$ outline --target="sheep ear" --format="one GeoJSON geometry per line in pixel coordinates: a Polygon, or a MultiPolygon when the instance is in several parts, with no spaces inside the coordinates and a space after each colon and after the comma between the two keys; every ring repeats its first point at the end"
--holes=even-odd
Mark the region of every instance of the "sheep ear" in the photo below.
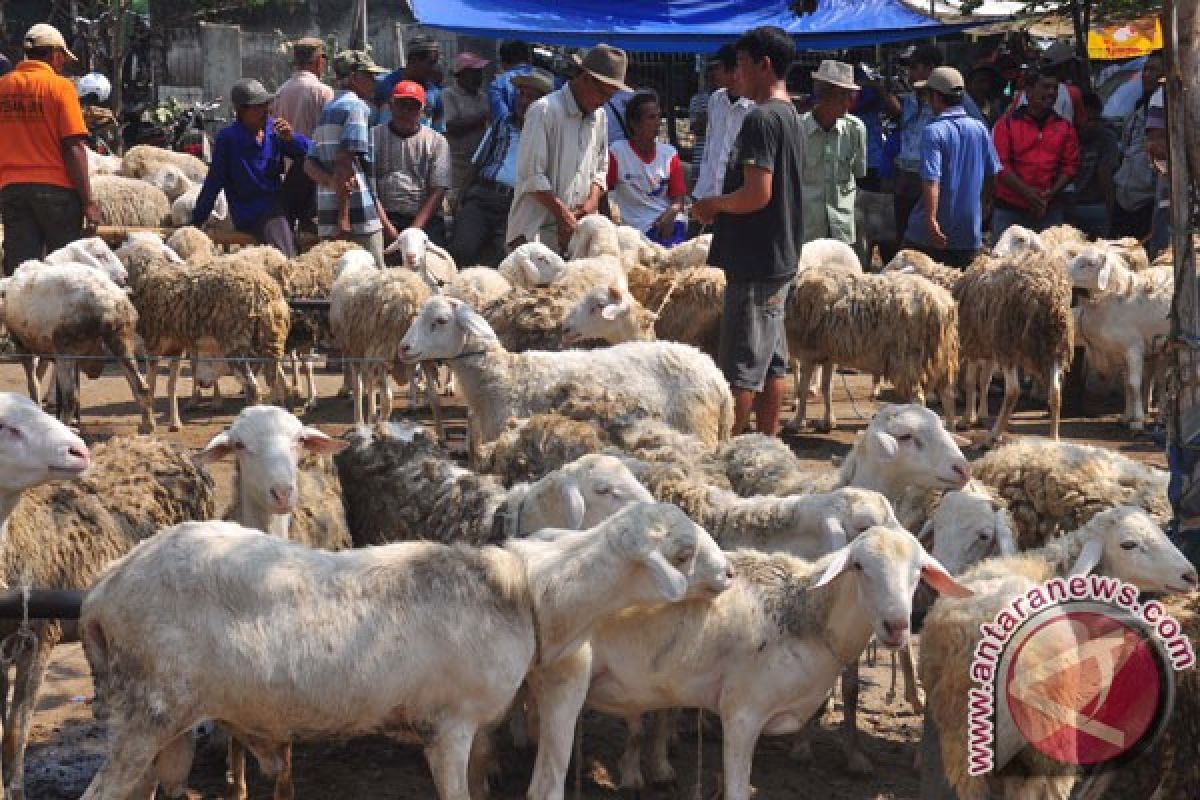
{"type": "Polygon", "coordinates": [[[686,594],[688,583],[686,576],[668,563],[662,553],[657,550],[651,550],[645,557],[644,562],[654,578],[657,589],[666,601],[673,603],[681,601],[686,594]]]}
{"type": "Polygon", "coordinates": [[[481,339],[495,339],[496,335],[486,320],[465,303],[460,302],[454,306],[454,313],[457,320],[467,332],[481,339]]]}
{"type": "Polygon", "coordinates": [[[845,570],[849,562],[850,547],[844,547],[836,551],[832,560],[820,578],[811,588],[815,590],[822,587],[831,582],[845,570]]]}
{"type": "Polygon", "coordinates": [[[901,274],[915,274],[916,270],[915,266],[908,264],[903,267],[895,271],[901,274]]]}
{"type": "Polygon", "coordinates": [[[974,593],[969,589],[958,583],[942,564],[926,552],[922,552],[921,561],[921,578],[941,596],[960,598],[972,597],[974,593]]]}
{"type": "Polygon", "coordinates": [[[1085,543],[1077,559],[1069,571],[1068,575],[1086,575],[1092,572],[1100,563],[1104,549],[1104,542],[1098,538],[1094,538],[1085,543]]]}
{"type": "Polygon", "coordinates": [[[339,452],[349,444],[346,440],[336,439],[315,428],[305,426],[301,432],[300,442],[303,447],[310,452],[322,455],[333,455],[339,452]]]}
{"type": "Polygon", "coordinates": [[[895,459],[898,453],[899,444],[895,437],[885,432],[877,431],[871,434],[875,447],[884,461],[890,461],[895,459]]]}
{"type": "Polygon", "coordinates": [[[959,448],[973,446],[973,442],[968,437],[955,433],[951,433],[951,439],[959,448]]]}
{"type": "Polygon", "coordinates": [[[213,463],[222,459],[229,455],[235,448],[227,430],[222,432],[213,437],[203,450],[195,456],[195,462],[202,464],[213,463]]]}
{"type": "Polygon", "coordinates": [[[523,257],[518,262],[523,272],[527,281],[533,286],[538,286],[541,281],[541,274],[531,257],[523,257]]]}
{"type": "Polygon", "coordinates": [[[586,506],[584,498],[577,482],[572,478],[564,477],[560,479],[558,489],[560,493],[565,519],[563,526],[572,529],[581,529],[586,513],[586,506]]]}
{"type": "Polygon", "coordinates": [[[821,520],[821,526],[825,533],[829,546],[829,551],[835,551],[844,548],[848,543],[848,536],[840,520],[835,516],[828,516],[821,520]]]}
{"type": "Polygon", "coordinates": [[[619,304],[609,304],[604,307],[601,312],[601,317],[606,320],[614,320],[619,314],[625,310],[625,306],[624,302],[619,304]]]}
{"type": "Polygon", "coordinates": [[[1106,259],[1104,264],[1097,273],[1096,280],[1096,286],[1099,291],[1105,291],[1110,281],[1112,273],[1112,268],[1106,259]]]}

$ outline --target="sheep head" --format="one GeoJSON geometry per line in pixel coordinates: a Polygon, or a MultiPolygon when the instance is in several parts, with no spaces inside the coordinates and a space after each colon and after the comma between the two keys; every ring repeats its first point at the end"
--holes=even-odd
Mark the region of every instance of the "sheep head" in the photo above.
{"type": "Polygon", "coordinates": [[[611,255],[619,259],[621,255],[620,240],[616,226],[609,218],[594,213],[584,217],[579,223],[568,244],[567,253],[568,261],[591,256],[611,255]]]}
{"type": "Polygon", "coordinates": [[[549,285],[563,271],[565,261],[547,246],[539,242],[529,242],[519,246],[505,258],[498,270],[516,286],[524,288],[532,288],[549,285]]]}
{"type": "Polygon", "coordinates": [[[0,492],[16,493],[50,481],[78,478],[90,465],[90,453],[82,439],[61,422],[43,411],[26,396],[14,393],[0,393],[0,492]]]}
{"type": "Polygon", "coordinates": [[[970,478],[970,467],[959,446],[959,439],[945,430],[939,419],[931,410],[916,404],[886,405],[878,411],[842,468],[845,482],[852,485],[892,486],[902,484],[925,489],[961,489],[970,478]],[[868,477],[867,483],[859,482],[868,477]]]}
{"type": "Polygon", "coordinates": [[[1068,267],[1068,276],[1073,286],[1098,293],[1125,294],[1132,283],[1132,274],[1127,267],[1125,260],[1119,252],[1110,247],[1102,245],[1088,245],[1070,261],[1068,267]]]}
{"type": "Polygon", "coordinates": [[[1017,552],[1013,521],[1003,501],[991,495],[982,484],[972,480],[963,489],[945,493],[923,528],[919,538],[933,537],[933,556],[953,574],[957,575],[986,558],[1011,555],[1017,552]]]}
{"type": "Polygon", "coordinates": [[[588,291],[568,313],[563,321],[563,345],[568,346],[586,339],[598,339],[615,344],[631,339],[632,333],[629,329],[634,300],[627,290],[615,285],[607,287],[595,287],[588,291]]]}
{"type": "Polygon", "coordinates": [[[458,299],[438,295],[427,300],[400,343],[400,358],[407,362],[456,358],[477,347],[487,349],[497,344],[497,337],[488,322],[465,303],[458,299]]]}
{"type": "Polygon", "coordinates": [[[1190,592],[1198,588],[1197,570],[1167,537],[1161,528],[1146,511],[1132,506],[1119,506],[1096,515],[1074,534],[1082,539],[1082,548],[1070,570],[1071,575],[1083,575],[1094,572],[1114,577],[1148,592],[1190,592]]]}
{"type": "Polygon", "coordinates": [[[677,602],[688,597],[712,597],[730,588],[735,578],[734,568],[709,534],[674,505],[659,503],[637,503],[615,514],[605,526],[611,525],[616,537],[616,549],[623,555],[641,563],[653,578],[659,597],[649,597],[646,601],[663,600],[677,602]]]}
{"type": "Polygon", "coordinates": [[[1019,225],[1013,225],[1006,229],[994,245],[992,249],[992,255],[998,257],[1012,256],[1024,253],[1044,253],[1048,250],[1038,233],[1019,225]]]}

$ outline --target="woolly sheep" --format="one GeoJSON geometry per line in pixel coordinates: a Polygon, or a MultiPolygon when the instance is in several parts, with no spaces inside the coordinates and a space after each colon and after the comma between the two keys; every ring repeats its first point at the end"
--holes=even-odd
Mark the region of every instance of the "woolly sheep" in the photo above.
{"type": "Polygon", "coordinates": [[[621,259],[624,267],[628,270],[636,266],[655,264],[661,258],[665,257],[667,249],[661,245],[652,241],[642,231],[627,225],[618,225],[616,231],[621,253],[621,259]]]}
{"type": "Polygon", "coordinates": [[[404,269],[380,270],[364,263],[346,268],[334,281],[330,295],[330,328],[335,342],[349,362],[355,425],[362,425],[368,417],[372,421],[388,421],[392,410],[392,394],[389,382],[389,372],[398,372],[398,381],[411,380],[411,373],[397,369],[397,343],[409,330],[431,291],[417,273],[404,269]],[[382,398],[381,406],[377,408],[375,396],[377,388],[382,398]]]}
{"type": "MultiPolygon", "coordinates": [[[[816,428],[831,431],[836,424],[832,403],[832,364],[854,368],[888,379],[904,398],[922,400],[924,390],[940,392],[946,425],[954,427],[954,386],[959,364],[959,313],[949,292],[913,276],[860,274],[849,270],[809,269],[798,274],[789,296],[786,323],[789,352],[802,363],[796,386],[807,387],[815,365],[823,366],[822,391],[826,413],[816,428]],[[882,329],[889,334],[880,338],[882,329]]],[[[807,392],[799,391],[795,417],[787,426],[797,430],[806,423],[807,392]]]]}
{"type": "Polygon", "coordinates": [[[963,358],[967,362],[965,423],[972,427],[981,411],[975,404],[978,391],[984,415],[993,364],[1000,367],[1005,377],[1005,396],[999,413],[986,441],[993,442],[1005,432],[1019,395],[1018,369],[1023,369],[1047,387],[1052,437],[1058,437],[1063,373],[1070,367],[1074,344],[1070,285],[1052,255],[1034,253],[1008,258],[968,269],[954,291],[959,317],[959,341],[963,358]]]}
{"type": "Polygon", "coordinates": [[[634,604],[681,601],[702,572],[713,595],[733,583],[728,562],[705,532],[671,506],[637,504],[588,531],[563,534],[553,541],[513,540],[503,546],[478,549],[415,541],[340,553],[319,552],[223,522],[181,525],[145,542],[97,582],[85,597],[80,627],[97,689],[93,710],[113,731],[108,757],[84,795],[87,800],[121,800],[139,791],[152,773],[175,795],[186,779],[192,726],[197,718],[221,719],[235,731],[254,730],[251,744],[268,774],[287,771],[281,755],[293,733],[334,738],[377,729],[403,735],[434,721],[422,738],[441,799],[464,798],[481,787],[467,769],[473,741],[505,713],[526,677],[542,715],[539,762],[533,778],[533,797],[561,796],[573,733],[588,680],[586,663],[576,657],[596,623],[634,604]],[[242,626],[247,617],[272,620],[272,625],[242,626]],[[292,576],[289,581],[262,581],[266,573],[292,576]],[[159,699],[151,712],[144,702],[145,691],[159,699]]]}
{"type": "Polygon", "coordinates": [[[499,543],[512,536],[526,536],[542,528],[579,529],[594,525],[631,503],[652,501],[652,497],[621,462],[610,456],[588,454],[551,472],[532,484],[519,483],[506,490],[495,477],[475,474],[459,467],[420,430],[395,424],[384,434],[362,429],[346,433],[351,446],[334,459],[346,491],[346,504],[354,543],[359,546],[418,539],[476,546],[499,543]]]}
{"type": "MultiPolygon", "coordinates": [[[[488,323],[505,349],[517,353],[533,350],[560,350],[564,345],[563,321],[580,296],[578,287],[554,285],[529,289],[516,288],[480,309],[480,314],[488,323]]],[[[585,340],[573,342],[573,346],[583,347],[590,343],[585,340]]]]}
{"type": "Polygon", "coordinates": [[[1074,288],[1087,290],[1087,295],[1074,310],[1074,320],[1078,337],[1087,349],[1090,364],[1100,365],[1100,371],[1111,374],[1116,371],[1109,365],[1122,365],[1125,373],[1125,402],[1121,420],[1135,431],[1142,431],[1153,379],[1147,380],[1143,377],[1144,362],[1164,347],[1170,328],[1169,318],[1174,288],[1173,269],[1166,266],[1135,273],[1126,267],[1124,258],[1108,246],[1088,246],[1069,263],[1068,274],[1074,288]]]}
{"type": "Polygon", "coordinates": [[[569,261],[608,256],[620,261],[622,253],[617,227],[612,221],[600,214],[591,214],[581,219],[568,244],[566,256],[569,261]]]}
{"type": "Polygon", "coordinates": [[[486,321],[465,304],[451,298],[435,297],[428,300],[401,343],[401,357],[408,362],[446,358],[465,398],[474,426],[475,446],[495,439],[504,429],[508,419],[547,410],[545,404],[556,383],[567,380],[589,381],[608,388],[623,401],[636,405],[680,431],[693,434],[712,446],[729,437],[732,423],[732,397],[723,375],[706,355],[685,345],[661,342],[633,342],[593,351],[511,353],[505,350],[486,321]]]}
{"type": "MultiPolygon", "coordinates": [[[[190,225],[192,221],[193,213],[201,188],[200,186],[194,186],[175,199],[170,206],[170,219],[173,226],[178,227],[190,225]]],[[[217,196],[213,209],[205,225],[206,229],[213,230],[233,231],[233,225],[224,191],[220,191],[217,196]]]]}
{"type": "MultiPolygon", "coordinates": [[[[169,429],[181,429],[176,388],[180,365],[179,358],[185,352],[221,358],[265,358],[267,378],[277,402],[284,403],[284,382],[279,362],[288,333],[289,307],[277,283],[265,271],[244,265],[235,268],[215,265],[196,267],[171,263],[179,257],[160,241],[130,240],[117,251],[130,271],[133,304],[138,310],[138,328],[148,352],[151,396],[159,357],[172,358],[168,382],[169,429]]],[[[241,374],[256,403],[259,388],[248,362],[240,364],[241,374]]]]}
{"type": "Polygon", "coordinates": [[[177,167],[186,178],[196,183],[202,183],[206,176],[208,170],[204,162],[195,156],[148,145],[136,145],[127,151],[122,160],[121,175],[130,178],[148,179],[164,166],[169,165],[177,167]]]}
{"type": "Polygon", "coordinates": [[[500,264],[499,272],[514,286],[530,289],[546,286],[561,286],[581,293],[595,286],[615,284],[624,287],[627,281],[624,267],[619,258],[606,253],[566,261],[540,242],[522,244],[500,264]]]}
{"type": "Polygon", "coordinates": [[[112,155],[103,155],[96,152],[90,148],[86,149],[89,176],[106,175],[118,174],[121,168],[122,160],[120,156],[112,155]]]}
{"type": "MultiPolygon", "coordinates": [[[[93,582],[109,564],[139,541],[149,538],[160,528],[189,519],[207,519],[213,513],[214,495],[212,479],[176,446],[151,437],[118,437],[90,451],[79,437],[20,395],[0,393],[0,425],[11,434],[0,439],[0,505],[4,510],[0,525],[4,584],[10,587],[29,585],[47,589],[83,589],[93,582]]],[[[12,786],[21,786],[25,745],[40,685],[56,644],[73,635],[74,627],[50,619],[32,623],[38,641],[17,659],[14,697],[7,707],[5,738],[15,746],[5,763],[12,786]]]]}
{"type": "Polygon", "coordinates": [[[458,272],[457,265],[449,252],[431,241],[423,228],[410,227],[401,231],[396,239],[384,251],[385,256],[400,252],[403,266],[418,273],[433,291],[437,291],[451,281],[458,272]]]}
{"type": "MultiPolygon", "coordinates": [[[[138,369],[134,358],[139,315],[125,290],[90,266],[74,264],[48,265],[27,261],[13,275],[6,288],[5,320],[9,333],[25,353],[53,355],[56,362],[55,379],[62,399],[59,412],[62,419],[79,419],[80,403],[77,393],[79,363],[69,356],[85,357],[82,367],[91,378],[99,377],[106,354],[116,359],[122,370],[141,413],[139,432],[149,433],[154,430],[152,389],[138,369]]],[[[40,400],[40,390],[31,363],[26,359],[26,374],[32,399],[40,400]]]]}
{"type": "MultiPolygon", "coordinates": [[[[1038,549],[1007,557],[990,559],[967,571],[959,580],[977,595],[964,600],[944,599],[934,604],[925,620],[921,640],[920,675],[928,697],[927,735],[932,731],[940,742],[941,763],[947,780],[961,798],[984,798],[989,778],[969,776],[967,772],[967,705],[972,675],[970,665],[982,624],[991,622],[1013,598],[1055,576],[1101,574],[1135,585],[1140,591],[1163,592],[1193,591],[1197,585],[1196,570],[1168,539],[1156,522],[1140,508],[1116,507],[1095,516],[1082,527],[1038,549]]],[[[1075,780],[1074,774],[1046,775],[1023,778],[1023,790],[1042,796],[1067,797],[1075,780]]],[[[1020,758],[1021,741],[1012,737],[1015,727],[997,721],[996,764],[1001,773],[995,780],[1004,780],[1004,769],[1015,756],[1020,758]]]]}
{"type": "MultiPolygon", "coordinates": [[[[907,531],[875,526],[847,546],[812,562],[780,553],[769,555],[743,550],[730,556],[737,577],[733,588],[705,603],[647,606],[629,610],[599,624],[591,636],[591,681],[586,700],[587,707],[624,718],[636,732],[645,711],[691,706],[710,711],[722,717],[724,797],[730,800],[749,800],[752,755],[760,734],[775,735],[798,730],[817,710],[845,665],[856,662],[873,634],[889,647],[899,647],[908,641],[910,608],[914,589],[922,578],[943,593],[960,594],[964,591],[907,531]]],[[[640,776],[634,761],[622,759],[620,786],[637,790],[640,776]]],[[[656,780],[672,776],[669,764],[651,770],[656,780]]]]}
{"type": "Polygon", "coordinates": [[[87,265],[99,271],[120,287],[128,283],[128,275],[124,266],[114,252],[101,237],[89,237],[74,241],[48,254],[42,263],[56,265],[73,263],[87,265]]]}
{"type": "Polygon", "coordinates": [[[861,263],[853,247],[846,243],[835,239],[817,239],[805,243],[802,247],[799,259],[798,270],[840,268],[858,272],[862,272],[861,263]]]}
{"type": "Polygon", "coordinates": [[[163,191],[169,201],[173,203],[177,198],[193,188],[194,184],[180,168],[172,164],[165,164],[144,180],[163,191]]]}
{"type": "Polygon", "coordinates": [[[539,242],[527,242],[519,246],[506,256],[497,267],[497,271],[514,287],[530,288],[549,284],[561,269],[563,259],[547,246],[539,242]]]}
{"type": "Polygon", "coordinates": [[[100,214],[100,224],[109,226],[146,227],[156,228],[161,226],[171,217],[171,205],[166,196],[160,189],[143,181],[115,175],[98,175],[91,180],[92,191],[100,214]]]}
{"type": "Polygon", "coordinates": [[[217,255],[217,249],[211,237],[203,231],[191,225],[186,225],[173,231],[167,239],[166,244],[182,259],[196,266],[203,266],[211,262],[217,255]]]}
{"type": "Polygon", "coordinates": [[[460,271],[443,287],[443,294],[461,300],[474,308],[482,309],[503,297],[513,290],[512,284],[495,269],[488,267],[471,267],[460,271]]]}
{"type": "Polygon", "coordinates": [[[712,239],[712,234],[704,234],[681,243],[662,252],[654,263],[647,265],[654,268],[672,270],[686,269],[706,266],[712,239]]]}
{"type": "Polygon", "coordinates": [[[952,293],[965,272],[963,270],[944,266],[926,254],[918,250],[905,248],[899,251],[884,267],[883,272],[888,273],[895,272],[916,274],[952,293]]]}
{"type": "Polygon", "coordinates": [[[973,465],[974,475],[994,489],[1007,502],[1016,526],[1017,537],[1022,550],[1039,546],[1066,532],[1083,526],[1096,514],[1118,505],[1141,507],[1163,526],[1173,516],[1167,497],[1168,473],[1136,461],[1112,450],[1087,445],[1052,441],[1035,437],[1025,437],[986,454],[973,465]]]}

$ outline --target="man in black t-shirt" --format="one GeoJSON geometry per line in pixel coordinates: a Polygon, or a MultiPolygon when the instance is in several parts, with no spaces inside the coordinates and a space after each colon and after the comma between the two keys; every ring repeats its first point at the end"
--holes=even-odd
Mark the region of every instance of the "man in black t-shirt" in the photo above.
{"type": "Polygon", "coordinates": [[[739,93],[757,102],[744,121],[728,162],[722,195],[697,201],[692,212],[702,223],[714,223],[714,235],[708,262],[725,270],[727,280],[718,359],[732,390],[735,403],[734,435],[745,431],[753,409],[759,433],[776,435],[785,390],[788,356],[784,321],[788,294],[796,270],[802,241],[801,190],[804,139],[799,115],[789,97],[784,78],[795,55],[794,43],[781,28],[765,25],[745,33],[736,44],[737,65],[734,81],[739,93]]]}

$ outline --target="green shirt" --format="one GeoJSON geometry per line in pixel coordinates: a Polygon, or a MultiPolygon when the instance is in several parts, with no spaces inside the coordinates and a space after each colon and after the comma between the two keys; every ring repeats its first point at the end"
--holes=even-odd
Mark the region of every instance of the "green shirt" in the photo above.
{"type": "Polygon", "coordinates": [[[801,126],[804,134],[802,188],[803,238],[805,242],[820,238],[831,238],[853,244],[855,240],[855,220],[856,178],[866,175],[866,129],[861,120],[849,113],[838,120],[830,130],[823,129],[814,118],[812,111],[801,116],[801,126]]]}

